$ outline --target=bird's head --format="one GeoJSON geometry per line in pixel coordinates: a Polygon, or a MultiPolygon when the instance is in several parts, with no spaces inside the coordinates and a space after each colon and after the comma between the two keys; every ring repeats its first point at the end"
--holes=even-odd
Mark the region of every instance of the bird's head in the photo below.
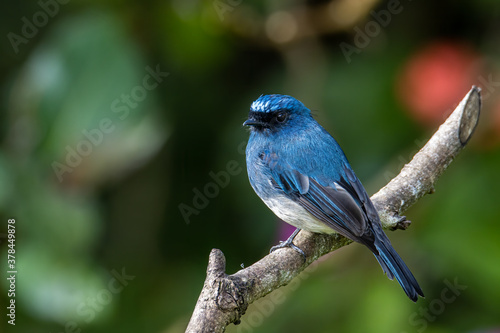
{"type": "Polygon", "coordinates": [[[269,131],[273,132],[298,124],[304,124],[308,119],[312,119],[310,110],[304,106],[304,104],[298,100],[290,96],[274,94],[272,95],[263,95],[253,102],[251,106],[248,118],[243,124],[245,126],[250,126],[252,130],[261,131],[269,131]]]}

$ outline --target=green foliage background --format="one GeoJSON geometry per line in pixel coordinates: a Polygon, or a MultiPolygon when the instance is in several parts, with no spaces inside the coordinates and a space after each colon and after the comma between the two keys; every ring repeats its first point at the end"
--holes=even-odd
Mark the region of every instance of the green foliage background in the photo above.
{"type": "MultiPolygon", "coordinates": [[[[284,234],[283,225],[257,198],[247,181],[243,149],[248,135],[242,125],[252,101],[263,93],[282,93],[296,96],[312,109],[321,123],[337,138],[369,193],[374,193],[401,168],[441,122],[422,123],[397,94],[405,83],[400,79],[406,63],[431,42],[450,41],[467,44],[481,60],[481,76],[495,82],[483,90],[485,100],[481,122],[471,142],[438,182],[435,193],[420,200],[406,215],[414,222],[407,231],[388,234],[420,283],[427,297],[414,304],[408,300],[396,282],[388,280],[367,250],[355,243],[321,259],[292,283],[251,306],[241,325],[228,327],[227,332],[492,332],[500,330],[500,220],[498,186],[500,182],[500,92],[496,83],[500,80],[500,5],[495,1],[401,1],[402,10],[347,62],[340,43],[355,45],[356,30],[374,19],[368,12],[384,10],[395,1],[357,2],[369,10],[349,26],[286,43],[272,41],[270,18],[281,12],[294,13],[320,8],[326,1],[136,1],[126,0],[49,2],[44,0],[5,3],[0,13],[1,42],[0,75],[0,231],[4,237],[0,245],[2,277],[7,270],[7,219],[16,218],[16,327],[9,325],[4,314],[1,321],[7,332],[183,332],[203,284],[209,250],[217,247],[225,252],[229,274],[260,259],[284,234]],[[111,292],[117,271],[131,277],[119,292],[111,292]],[[213,174],[231,174],[224,186],[214,185],[213,174]],[[208,185],[214,193],[208,200],[196,199],[197,190],[204,192],[208,185]],[[24,24],[35,19],[40,25],[23,37],[24,24]],[[53,5],[45,23],[39,13],[47,12],[40,3],[53,5]],[[191,207],[193,214],[184,217],[179,207],[191,207]],[[454,295],[449,289],[454,283],[461,286],[454,295]],[[163,73],[156,82],[150,72],[163,73]],[[54,165],[66,165],[67,169],[56,171],[54,165]],[[87,156],[73,156],[79,148],[87,156]],[[145,81],[156,87],[145,90],[145,81]],[[85,145],[91,135],[96,143],[85,145]]],[[[0,303],[3,315],[9,301],[7,279],[1,279],[0,303]]],[[[467,85],[482,85],[477,75],[467,85]]]]}

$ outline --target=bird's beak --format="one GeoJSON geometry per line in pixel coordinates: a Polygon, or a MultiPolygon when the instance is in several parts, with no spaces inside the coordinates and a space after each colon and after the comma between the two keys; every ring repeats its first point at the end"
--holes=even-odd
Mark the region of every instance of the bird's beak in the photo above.
{"type": "Polygon", "coordinates": [[[243,126],[263,126],[263,123],[257,120],[253,119],[250,119],[246,120],[243,124],[243,126]]]}

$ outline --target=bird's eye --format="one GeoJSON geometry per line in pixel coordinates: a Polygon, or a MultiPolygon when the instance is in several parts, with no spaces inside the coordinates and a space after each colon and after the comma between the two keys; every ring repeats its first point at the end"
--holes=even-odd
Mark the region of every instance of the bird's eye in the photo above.
{"type": "Polygon", "coordinates": [[[287,119],[287,113],[283,111],[279,112],[276,116],[276,118],[277,122],[282,123],[287,119]]]}

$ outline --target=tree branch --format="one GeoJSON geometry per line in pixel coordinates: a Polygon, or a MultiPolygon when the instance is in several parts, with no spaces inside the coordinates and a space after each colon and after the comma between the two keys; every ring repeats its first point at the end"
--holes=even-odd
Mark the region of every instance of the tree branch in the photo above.
{"type": "MultiPolygon", "coordinates": [[[[325,235],[312,233],[302,230],[293,242],[306,253],[306,262],[295,250],[288,248],[278,250],[266,256],[254,264],[231,275],[225,274],[225,258],[221,250],[213,249],[210,254],[206,280],[187,328],[186,332],[224,332],[226,326],[232,323],[238,324],[249,304],[278,288],[287,284],[309,265],[323,255],[353,242],[341,235],[325,235]]],[[[455,110],[426,144],[401,171],[397,176],[371,198],[380,216],[384,228],[406,229],[410,222],[400,215],[423,196],[434,191],[434,184],[447,167],[468,142],[478,122],[481,105],[480,89],[473,86],[455,110]]]]}

